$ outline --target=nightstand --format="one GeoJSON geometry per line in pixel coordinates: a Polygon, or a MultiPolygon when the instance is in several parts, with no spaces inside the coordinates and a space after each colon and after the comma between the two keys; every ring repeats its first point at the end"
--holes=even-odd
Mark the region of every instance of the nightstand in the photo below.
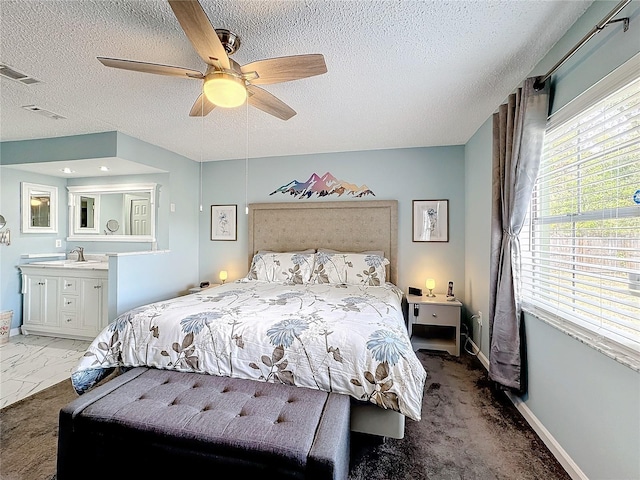
{"type": "Polygon", "coordinates": [[[214,283],[216,284],[211,284],[208,286],[203,288],[199,287],[195,287],[191,288],[188,290],[189,294],[198,293],[211,288],[214,288],[221,285],[222,284],[214,283]]]}
{"type": "Polygon", "coordinates": [[[442,350],[456,356],[460,356],[460,320],[462,303],[457,300],[448,301],[445,295],[441,294],[434,297],[408,295],[406,296],[408,304],[408,331],[414,351],[421,349],[442,350]]]}

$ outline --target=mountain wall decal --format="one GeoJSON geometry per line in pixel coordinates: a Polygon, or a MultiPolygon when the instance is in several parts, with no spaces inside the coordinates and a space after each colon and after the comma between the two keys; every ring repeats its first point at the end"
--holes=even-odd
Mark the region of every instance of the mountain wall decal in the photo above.
{"type": "Polygon", "coordinates": [[[313,196],[322,197],[330,195],[335,195],[339,196],[346,195],[351,195],[357,198],[369,195],[376,196],[366,185],[358,186],[352,183],[336,179],[329,171],[322,176],[319,176],[314,172],[307,181],[303,182],[292,180],[269,194],[272,195],[278,193],[289,194],[298,198],[310,198],[313,196]]]}

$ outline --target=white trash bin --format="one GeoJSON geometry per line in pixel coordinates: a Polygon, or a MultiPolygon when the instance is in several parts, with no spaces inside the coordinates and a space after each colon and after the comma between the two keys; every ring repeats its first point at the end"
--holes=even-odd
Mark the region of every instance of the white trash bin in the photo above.
{"type": "Polygon", "coordinates": [[[0,313],[0,344],[6,344],[9,340],[11,325],[13,315],[13,311],[4,311],[0,313]]]}

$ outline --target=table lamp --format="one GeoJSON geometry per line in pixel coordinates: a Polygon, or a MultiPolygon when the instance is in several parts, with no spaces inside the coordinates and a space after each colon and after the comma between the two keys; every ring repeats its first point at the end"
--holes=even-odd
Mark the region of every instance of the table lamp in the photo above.
{"type": "Polygon", "coordinates": [[[435,280],[431,278],[428,278],[426,281],[426,288],[429,290],[428,297],[435,297],[435,294],[433,294],[433,290],[435,287],[435,280]]]}
{"type": "Polygon", "coordinates": [[[228,277],[227,271],[223,270],[219,272],[219,277],[223,285],[228,277]]]}

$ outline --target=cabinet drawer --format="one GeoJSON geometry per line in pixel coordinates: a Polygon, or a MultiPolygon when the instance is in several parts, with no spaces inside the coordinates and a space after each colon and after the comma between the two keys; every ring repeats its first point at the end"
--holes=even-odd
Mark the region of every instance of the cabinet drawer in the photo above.
{"type": "Polygon", "coordinates": [[[77,325],[77,314],[74,312],[60,312],[60,326],[63,328],[75,328],[77,325]]]}
{"type": "Polygon", "coordinates": [[[419,304],[419,313],[417,317],[414,317],[414,323],[429,325],[446,325],[453,326],[458,325],[460,316],[460,308],[452,306],[419,304]]]}
{"type": "Polygon", "coordinates": [[[78,292],[78,283],[79,283],[77,278],[73,278],[63,277],[61,287],[62,293],[74,293],[74,294],[78,292]]]}
{"type": "Polygon", "coordinates": [[[62,295],[61,310],[77,312],[79,303],[77,296],[67,295],[62,295]]]}

